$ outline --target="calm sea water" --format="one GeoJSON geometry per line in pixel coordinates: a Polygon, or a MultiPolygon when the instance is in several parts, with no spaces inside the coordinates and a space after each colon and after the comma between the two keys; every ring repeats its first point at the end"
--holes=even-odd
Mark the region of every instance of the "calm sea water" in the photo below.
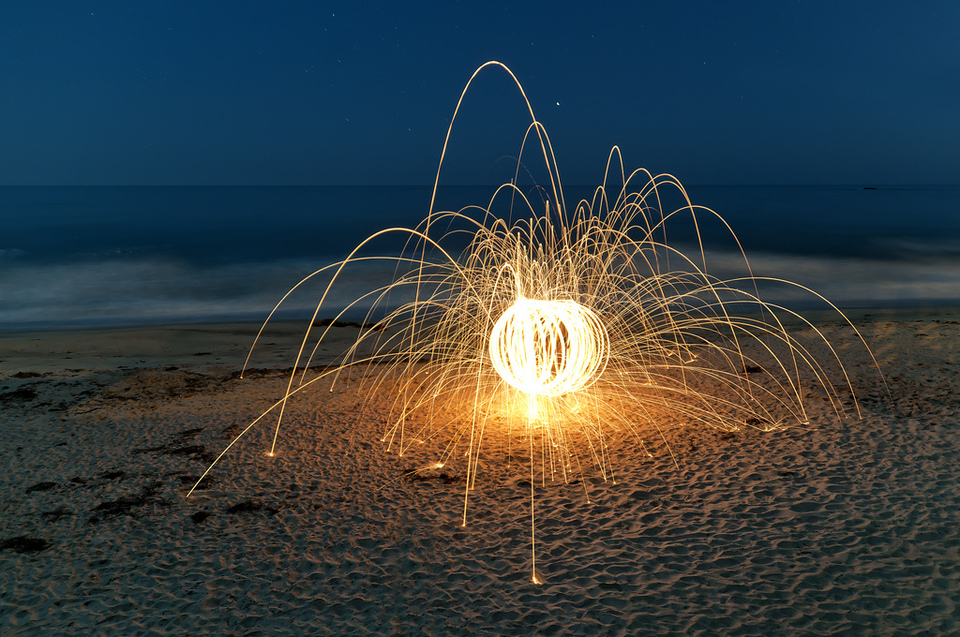
{"type": "MultiPolygon", "coordinates": [[[[392,226],[415,226],[428,210],[430,189],[425,187],[0,187],[0,329],[142,324],[214,320],[262,320],[280,297],[304,276],[344,255],[371,233],[392,226]]],[[[781,277],[812,287],[843,307],[901,306],[960,303],[960,187],[734,187],[687,187],[693,202],[717,210],[738,235],[756,274],[781,277]]],[[[737,276],[742,268],[724,226],[704,215],[701,230],[707,239],[711,269],[721,276],[737,276]]],[[[393,266],[376,264],[354,269],[331,299],[329,316],[371,286],[390,278],[393,266]]],[[[439,209],[457,209],[472,204],[486,205],[494,189],[485,187],[447,187],[440,194],[439,209]]],[[[289,300],[285,316],[305,316],[322,290],[315,284],[289,300]]],[[[804,307],[814,304],[810,296],[775,287],[766,292],[773,299],[804,307]]],[[[394,254],[401,244],[384,238],[369,253],[394,254]]],[[[668,237],[681,246],[691,238],[682,228],[668,237]]],[[[567,188],[568,204],[591,190],[567,188]]]]}

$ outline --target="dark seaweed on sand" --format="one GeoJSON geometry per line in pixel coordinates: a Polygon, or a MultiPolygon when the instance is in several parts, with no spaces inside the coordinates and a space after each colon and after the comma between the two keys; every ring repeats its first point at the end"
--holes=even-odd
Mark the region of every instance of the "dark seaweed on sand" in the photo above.
{"type": "Polygon", "coordinates": [[[139,494],[120,498],[116,500],[103,502],[93,509],[94,515],[87,521],[91,524],[97,523],[108,517],[113,517],[121,515],[130,515],[133,510],[151,503],[162,504],[167,504],[167,503],[155,497],[160,484],[154,484],[144,488],[139,494]]]}
{"type": "Polygon", "coordinates": [[[12,391],[7,392],[0,394],[0,403],[23,403],[32,401],[37,398],[37,393],[33,388],[24,386],[12,391]]]}
{"type": "Polygon", "coordinates": [[[271,515],[275,515],[279,510],[263,503],[252,501],[244,501],[229,507],[226,511],[230,514],[256,512],[265,512],[271,515]]]}
{"type": "Polygon", "coordinates": [[[26,493],[31,493],[41,491],[46,491],[51,489],[58,485],[54,482],[41,482],[26,488],[26,493]]]}
{"type": "Polygon", "coordinates": [[[34,553],[42,551],[50,547],[50,543],[42,538],[33,538],[21,536],[14,537],[0,540],[0,551],[9,549],[21,554],[28,553],[34,553]]]}

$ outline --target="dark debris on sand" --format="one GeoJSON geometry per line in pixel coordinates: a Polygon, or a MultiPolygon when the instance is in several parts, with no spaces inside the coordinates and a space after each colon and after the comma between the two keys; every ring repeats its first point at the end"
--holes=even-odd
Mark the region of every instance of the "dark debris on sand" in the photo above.
{"type": "Polygon", "coordinates": [[[212,375],[180,370],[172,371],[168,369],[141,369],[135,370],[123,379],[104,388],[102,394],[103,400],[134,400],[183,398],[208,389],[217,387],[230,377],[223,375],[212,375]]]}
{"type": "Polygon", "coordinates": [[[200,427],[182,431],[176,434],[169,442],[153,447],[131,449],[131,454],[156,453],[174,456],[184,456],[198,459],[207,464],[211,464],[216,460],[216,455],[206,450],[203,445],[193,444],[186,444],[204,430],[200,427]]]}
{"type": "Polygon", "coordinates": [[[133,509],[139,508],[151,503],[156,504],[167,505],[168,503],[156,497],[160,485],[156,483],[144,488],[139,494],[120,498],[116,500],[103,502],[93,509],[94,515],[87,521],[91,524],[97,523],[108,517],[115,517],[121,515],[130,515],[133,509]]]}
{"type": "Polygon", "coordinates": [[[47,491],[57,486],[57,483],[53,482],[46,481],[44,482],[40,482],[31,486],[26,488],[26,493],[30,493],[42,491],[47,491]]]}
{"type": "Polygon", "coordinates": [[[12,538],[0,539],[0,551],[9,549],[21,554],[28,553],[35,553],[40,552],[50,547],[50,543],[42,538],[34,538],[22,536],[17,536],[12,538]]]}
{"type": "Polygon", "coordinates": [[[43,376],[42,374],[35,372],[31,372],[19,371],[11,376],[11,378],[22,379],[28,379],[39,378],[43,376]]]}
{"type": "MultiPolygon", "coordinates": [[[[21,372],[8,376],[10,380],[27,382],[13,383],[0,387],[0,406],[11,409],[16,408],[34,410],[44,410],[48,412],[63,412],[79,407],[82,403],[98,396],[106,385],[105,380],[90,377],[63,379],[49,378],[53,373],[21,372]]],[[[72,374],[81,374],[86,371],[82,369],[67,369],[72,374]]],[[[76,413],[86,413],[99,407],[94,407],[85,411],[79,411],[76,413]]]]}
{"type": "Polygon", "coordinates": [[[0,393],[0,403],[22,403],[31,402],[36,399],[38,395],[35,389],[29,386],[23,386],[8,392],[0,393]]]}
{"type": "Polygon", "coordinates": [[[445,485],[459,483],[464,481],[464,476],[445,469],[421,469],[408,472],[404,477],[408,480],[418,482],[425,482],[436,481],[445,485]]]}
{"type": "Polygon", "coordinates": [[[216,455],[207,451],[205,447],[201,445],[187,445],[165,444],[154,447],[144,448],[139,448],[131,450],[131,454],[157,453],[174,456],[184,456],[197,459],[207,464],[212,464],[216,458],[216,455]]]}
{"type": "Polygon", "coordinates": [[[279,510],[263,503],[248,500],[238,503],[227,508],[226,512],[230,514],[258,512],[264,512],[274,516],[279,510]]]}

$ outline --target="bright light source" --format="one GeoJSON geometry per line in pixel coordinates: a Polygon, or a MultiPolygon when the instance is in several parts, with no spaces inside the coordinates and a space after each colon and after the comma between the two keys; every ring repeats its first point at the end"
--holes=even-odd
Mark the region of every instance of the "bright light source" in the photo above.
{"type": "Polygon", "coordinates": [[[536,395],[557,396],[586,388],[593,383],[606,364],[609,347],[609,340],[601,319],[591,310],[571,300],[550,301],[520,298],[506,310],[495,323],[490,336],[489,351],[493,366],[504,381],[523,392],[536,395]]]}

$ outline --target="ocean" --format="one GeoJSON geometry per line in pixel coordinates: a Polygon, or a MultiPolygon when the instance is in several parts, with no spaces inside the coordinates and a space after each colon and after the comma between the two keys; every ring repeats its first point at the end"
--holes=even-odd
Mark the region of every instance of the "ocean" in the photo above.
{"type": "MultiPolygon", "coordinates": [[[[213,321],[262,320],[286,291],[307,275],[340,258],[375,231],[394,226],[414,227],[429,210],[430,187],[100,187],[0,186],[0,330],[97,327],[213,321]]],[[[692,202],[716,210],[736,233],[756,275],[784,278],[816,290],[841,308],[960,305],[960,187],[766,186],[687,186],[692,202]]],[[[722,278],[742,275],[742,260],[722,223],[705,213],[700,229],[706,241],[710,270],[722,278]]],[[[351,269],[321,315],[330,316],[368,289],[389,280],[395,269],[385,261],[351,269]]],[[[488,204],[494,187],[443,187],[436,208],[443,210],[488,204]]],[[[282,318],[309,316],[323,288],[320,276],[285,302],[282,318]]],[[[788,286],[769,286],[764,298],[803,309],[823,305],[818,299],[788,286]]],[[[386,237],[372,244],[367,254],[395,255],[403,243],[386,237]]],[[[568,206],[593,191],[589,188],[566,188],[568,206]]],[[[691,236],[681,230],[667,238],[689,248],[691,236]]]]}

